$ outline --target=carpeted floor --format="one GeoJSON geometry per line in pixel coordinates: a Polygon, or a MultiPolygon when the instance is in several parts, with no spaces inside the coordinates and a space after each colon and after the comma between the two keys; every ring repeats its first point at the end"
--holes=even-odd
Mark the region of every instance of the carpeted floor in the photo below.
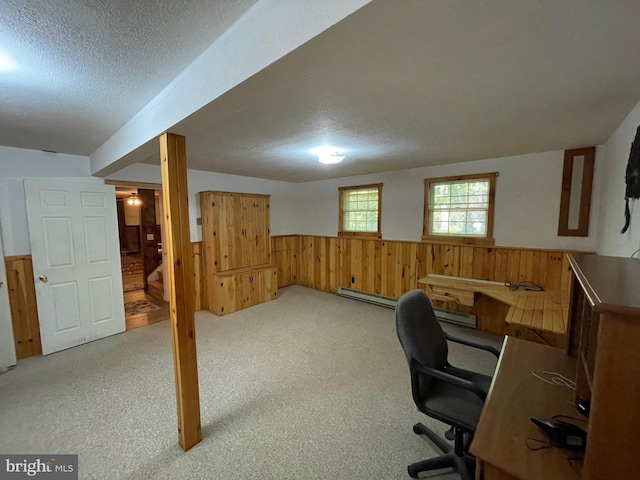
{"type": "MultiPolygon", "coordinates": [[[[407,365],[395,334],[394,311],[297,286],[280,289],[280,299],[220,318],[201,311],[196,316],[203,441],[185,454],[177,444],[175,401],[170,322],[162,322],[48,356],[22,359],[14,370],[0,377],[0,451],[4,453],[79,453],[81,479],[408,479],[406,465],[435,454],[428,444],[412,432],[412,425],[420,420],[443,432],[446,427],[418,413],[412,403],[407,365]]],[[[454,365],[491,373],[496,363],[491,355],[458,345],[450,345],[450,359],[454,365]]],[[[431,478],[458,478],[455,474],[431,478]]]]}

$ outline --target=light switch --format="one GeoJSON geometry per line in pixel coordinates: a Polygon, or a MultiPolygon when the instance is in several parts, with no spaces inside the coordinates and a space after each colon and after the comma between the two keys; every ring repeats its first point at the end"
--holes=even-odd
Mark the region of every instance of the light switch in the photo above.
{"type": "Polygon", "coordinates": [[[153,241],[154,239],[154,234],[147,234],[146,237],[148,241],[153,241]]]}

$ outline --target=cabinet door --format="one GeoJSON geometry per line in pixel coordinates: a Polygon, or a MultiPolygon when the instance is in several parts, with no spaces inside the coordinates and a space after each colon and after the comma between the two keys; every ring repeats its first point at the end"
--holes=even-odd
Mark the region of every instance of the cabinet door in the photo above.
{"type": "Polygon", "coordinates": [[[260,303],[259,298],[260,293],[259,282],[260,275],[259,270],[245,273],[239,275],[242,294],[241,303],[241,308],[247,308],[260,303]]]}
{"type": "Polygon", "coordinates": [[[248,196],[243,199],[243,213],[244,257],[244,266],[258,265],[265,264],[270,262],[269,202],[269,197],[248,196]]]}
{"type": "Polygon", "coordinates": [[[238,275],[218,276],[213,274],[212,279],[212,285],[210,290],[212,295],[210,309],[214,313],[218,315],[224,315],[240,309],[242,291],[238,275]]]}
{"type": "Polygon", "coordinates": [[[270,301],[277,297],[278,279],[278,268],[274,266],[274,267],[265,268],[265,269],[261,271],[261,276],[260,280],[261,288],[262,302],[270,301]]]}
{"type": "Polygon", "coordinates": [[[219,264],[219,271],[224,271],[243,267],[243,254],[242,217],[242,197],[237,195],[230,195],[217,195],[221,206],[219,210],[217,240],[219,255],[218,266],[219,264]]]}

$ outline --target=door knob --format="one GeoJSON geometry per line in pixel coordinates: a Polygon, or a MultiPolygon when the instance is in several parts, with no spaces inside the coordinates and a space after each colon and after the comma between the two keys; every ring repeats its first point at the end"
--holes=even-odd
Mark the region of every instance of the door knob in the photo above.
{"type": "Polygon", "coordinates": [[[47,275],[43,275],[45,274],[39,276],[39,280],[43,282],[47,282],[48,280],[48,279],[47,275]]]}

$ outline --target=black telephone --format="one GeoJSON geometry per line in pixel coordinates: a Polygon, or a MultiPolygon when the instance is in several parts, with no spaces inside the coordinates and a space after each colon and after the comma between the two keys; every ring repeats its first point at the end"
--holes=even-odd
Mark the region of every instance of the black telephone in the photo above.
{"type": "Polygon", "coordinates": [[[573,424],[558,420],[542,419],[532,417],[531,421],[546,433],[554,444],[565,449],[577,451],[584,451],[586,447],[586,442],[587,432],[581,428],[573,424]]]}

